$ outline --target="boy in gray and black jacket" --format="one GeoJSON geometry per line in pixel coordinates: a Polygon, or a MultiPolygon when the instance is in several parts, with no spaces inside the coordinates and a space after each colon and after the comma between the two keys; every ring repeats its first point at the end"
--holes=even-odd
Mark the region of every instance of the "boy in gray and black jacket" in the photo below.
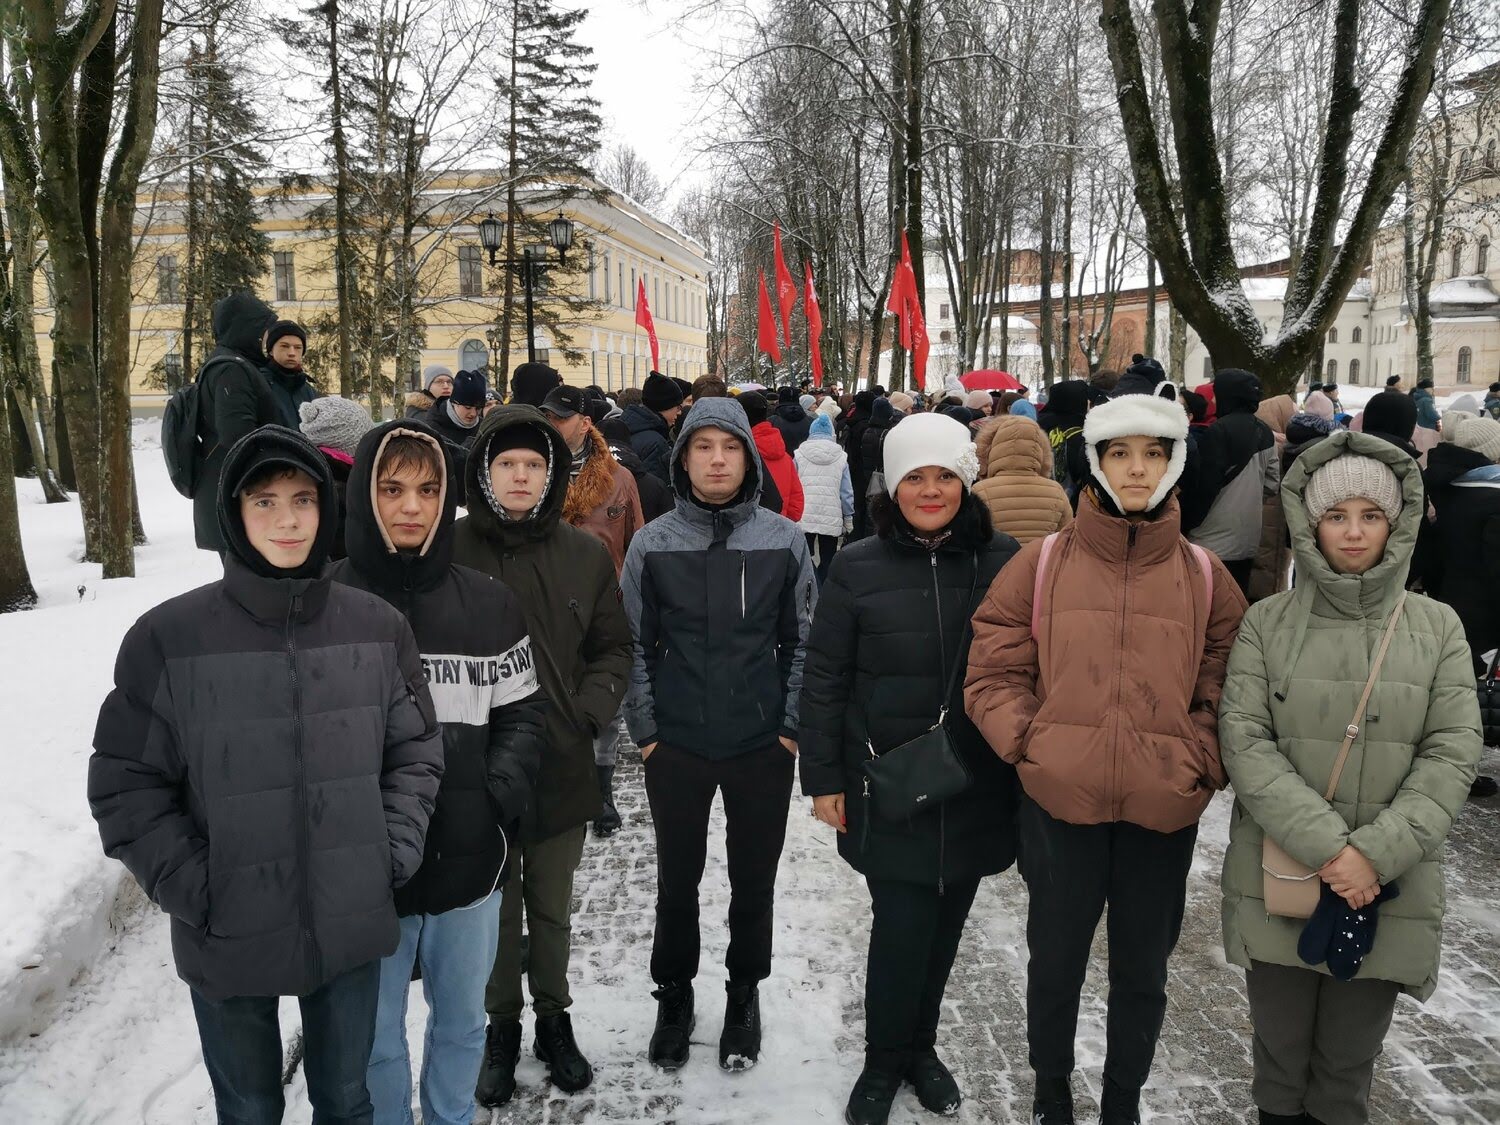
{"type": "Polygon", "coordinates": [[[732,399],[707,399],[695,404],[677,439],[670,464],[677,507],[644,527],[632,540],[622,577],[625,606],[636,642],[625,716],[632,736],[641,747],[659,857],[657,920],[651,967],[660,1009],[650,1051],[653,1063],[672,1070],[684,1064],[694,1021],[692,984],[699,960],[698,893],[706,851],[709,811],[717,790],[724,793],[732,898],[729,914],[728,1003],[720,1049],[720,1065],[730,1070],[755,1065],[761,1044],[757,984],[770,973],[773,897],[793,777],[804,647],[816,597],[812,563],[800,527],[758,505],[763,471],[743,408],[732,399]]]}

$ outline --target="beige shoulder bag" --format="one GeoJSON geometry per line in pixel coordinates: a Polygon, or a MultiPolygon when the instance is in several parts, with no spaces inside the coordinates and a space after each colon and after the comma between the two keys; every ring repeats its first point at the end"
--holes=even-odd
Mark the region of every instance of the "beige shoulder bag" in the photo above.
{"type": "MultiPolygon", "coordinates": [[[[1317,906],[1322,892],[1319,874],[1288,855],[1267,833],[1263,838],[1263,896],[1267,915],[1293,918],[1310,918],[1317,906]]],[[[1407,593],[1403,591],[1394,608],[1371,667],[1370,674],[1335,761],[1323,799],[1331,804],[1354,741],[1358,735],[1367,706],[1404,607],[1407,593]]]]}

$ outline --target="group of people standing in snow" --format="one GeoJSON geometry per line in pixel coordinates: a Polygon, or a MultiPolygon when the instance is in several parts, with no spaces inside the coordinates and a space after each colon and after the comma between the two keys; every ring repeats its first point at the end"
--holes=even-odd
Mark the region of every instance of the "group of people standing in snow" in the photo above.
{"type": "MultiPolygon", "coordinates": [[[[1075,381],[1056,385],[1046,404],[925,405],[906,395],[734,397],[714,378],[685,386],[656,373],[612,402],[538,364],[517,370],[512,403],[492,403],[471,372],[429,374],[421,415],[370,426],[324,398],[236,427],[277,393],[254,357],[279,344],[261,308],[225,308],[220,350],[204,369],[207,499],[193,498],[200,543],[223,553],[225,578],[153,608],[127,633],[95,736],[88,797],[105,845],[167,914],[222,1122],[279,1122],[283,1108],[277,996],[300,998],[309,1095],[317,1122],[410,1122],[413,1085],[405,1022],[410,982],[419,974],[430,1010],[418,1092],[427,1125],[459,1123],[514,1096],[528,991],[538,1054],[554,1087],[574,1093],[594,1081],[568,1014],[573,881],[587,837],[619,830],[611,792],[622,720],[640,750],[658,857],[650,1062],[672,1071],[690,1061],[700,957],[699,892],[715,795],[722,793],[731,897],[720,1067],[753,1067],[761,1054],[760,983],[772,973],[774,891],[795,778],[871,893],[865,1060],[844,1112],[853,1125],[884,1122],[903,1083],[935,1114],[956,1111],[963,1094],[939,1052],[942,996],[980,880],[1017,864],[1029,891],[1026,1020],[1038,1124],[1072,1123],[1075,1026],[1090,947],[1106,906],[1111,991],[1100,1120],[1135,1123],[1160,1032],[1199,819],[1216,789],[1236,794],[1223,876],[1225,953],[1245,971],[1254,1033],[1254,1100],[1263,1122],[1363,1123],[1371,1074],[1399,992],[1432,993],[1440,943],[1443,843],[1472,783],[1483,743],[1474,664],[1493,621],[1408,590],[1423,535],[1441,552],[1499,479],[1481,465],[1425,486],[1416,461],[1365,412],[1365,433],[1333,431],[1289,449],[1262,420],[1255,376],[1221,371],[1212,384],[1218,417],[1195,429],[1190,401],[1141,358],[1112,393],[1075,381]],[[1284,535],[1294,560],[1246,610],[1258,551],[1284,535]]],[[[1474,415],[1443,429],[1455,451],[1500,461],[1500,423],[1474,415]]],[[[1443,571],[1438,596],[1467,589],[1465,575],[1443,571]]]]}

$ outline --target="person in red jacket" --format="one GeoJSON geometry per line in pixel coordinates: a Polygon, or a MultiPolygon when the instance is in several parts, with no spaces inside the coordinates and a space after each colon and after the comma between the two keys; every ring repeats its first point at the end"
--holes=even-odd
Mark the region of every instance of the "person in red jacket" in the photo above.
{"type": "Polygon", "coordinates": [[[800,521],[804,507],[804,494],[794,462],[779,431],[769,421],[769,407],[765,398],[756,391],[739,394],[738,400],[751,424],[751,433],[766,471],[774,481],[783,500],[779,513],[793,522],[800,521]]]}

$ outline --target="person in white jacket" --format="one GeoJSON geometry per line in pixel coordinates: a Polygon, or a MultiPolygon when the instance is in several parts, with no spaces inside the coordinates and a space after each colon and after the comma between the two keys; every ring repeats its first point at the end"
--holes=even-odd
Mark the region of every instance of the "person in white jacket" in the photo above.
{"type": "Polygon", "coordinates": [[[803,486],[804,508],[799,525],[807,537],[809,551],[814,555],[816,580],[820,588],[832,563],[841,535],[852,530],[854,499],[846,452],[836,444],[832,418],[820,413],[813,421],[808,437],[795,452],[796,469],[803,486]]]}

